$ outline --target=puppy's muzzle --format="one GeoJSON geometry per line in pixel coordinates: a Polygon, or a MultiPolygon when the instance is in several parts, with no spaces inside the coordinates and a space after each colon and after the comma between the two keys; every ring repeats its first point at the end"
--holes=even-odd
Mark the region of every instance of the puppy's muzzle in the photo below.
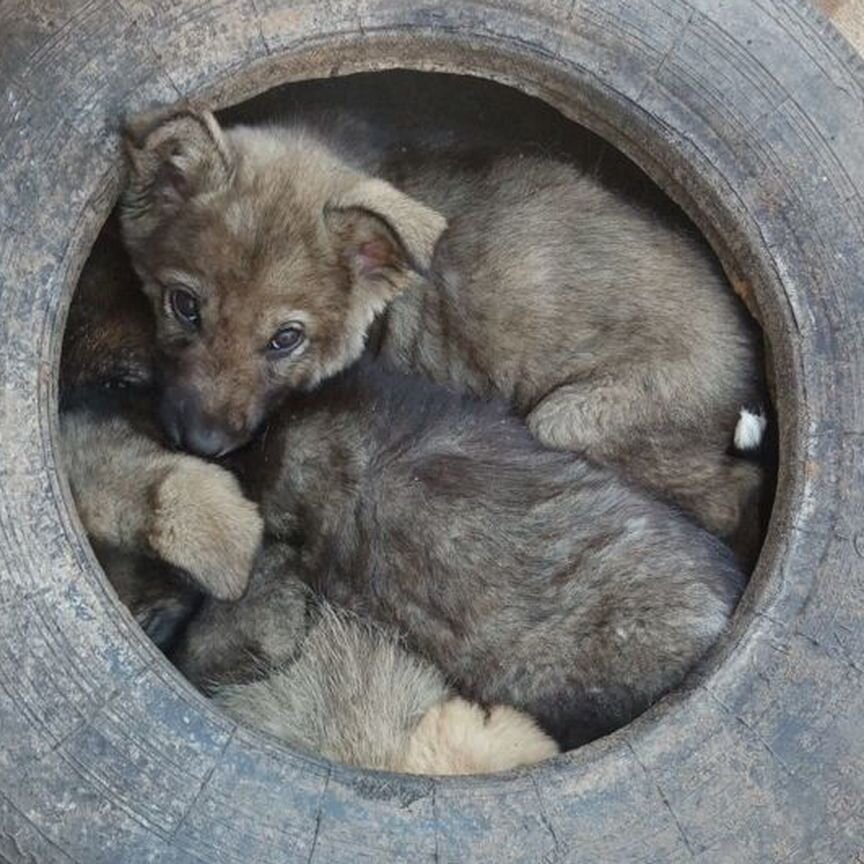
{"type": "Polygon", "coordinates": [[[159,413],[164,432],[173,446],[200,456],[215,458],[223,456],[244,444],[250,436],[244,431],[238,431],[210,416],[203,410],[195,393],[178,387],[170,386],[163,391],[159,413]]]}

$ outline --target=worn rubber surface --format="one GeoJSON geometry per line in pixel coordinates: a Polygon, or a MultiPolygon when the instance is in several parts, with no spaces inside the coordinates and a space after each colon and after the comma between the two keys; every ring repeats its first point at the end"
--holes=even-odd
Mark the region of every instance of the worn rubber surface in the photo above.
{"type": "Polygon", "coordinates": [[[0,858],[16,862],[413,862],[679,862],[842,864],[864,861],[864,276],[864,79],[859,59],[804,0],[460,0],[337,2],[333,0],[89,0],[5,0],[0,6],[0,612],[0,858]],[[283,81],[396,66],[485,75],[542,97],[620,146],[685,207],[716,246],[737,288],[761,318],[770,343],[781,430],[781,471],[775,512],[764,553],[731,633],[700,680],[609,738],[526,773],[473,780],[412,779],[341,769],[281,749],[222,718],[163,662],[114,599],[84,540],[56,461],[56,378],[63,320],[81,264],[118,193],[120,160],[116,129],[120,111],[192,95],[220,108],[283,81]]]}

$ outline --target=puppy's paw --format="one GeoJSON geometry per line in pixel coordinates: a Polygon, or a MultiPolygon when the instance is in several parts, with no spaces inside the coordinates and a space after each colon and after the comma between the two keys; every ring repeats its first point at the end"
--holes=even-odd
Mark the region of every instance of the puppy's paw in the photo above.
{"type": "Polygon", "coordinates": [[[190,592],[185,596],[169,596],[135,610],[134,616],[136,621],[150,639],[166,654],[179,640],[183,630],[195,612],[197,605],[190,592]]]}
{"type": "Polygon", "coordinates": [[[256,505],[244,497],[236,478],[225,469],[191,458],[183,458],[155,488],[154,512],[147,530],[147,540],[153,553],[166,562],[187,572],[203,590],[219,600],[235,600],[242,596],[247,586],[263,532],[263,523],[256,505]]]}
{"type": "Polygon", "coordinates": [[[439,774],[475,774],[502,771],[538,762],[556,755],[559,751],[556,743],[542,731],[531,717],[509,706],[495,706],[487,712],[476,705],[457,697],[434,706],[425,714],[410,738],[402,770],[412,773],[439,774]]]}

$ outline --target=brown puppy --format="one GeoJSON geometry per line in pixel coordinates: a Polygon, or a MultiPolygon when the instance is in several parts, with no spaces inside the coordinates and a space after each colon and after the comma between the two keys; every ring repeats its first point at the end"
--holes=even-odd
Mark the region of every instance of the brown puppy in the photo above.
{"type": "Polygon", "coordinates": [[[211,114],[180,109],[136,119],[127,128],[131,175],[121,209],[124,234],[134,265],[154,306],[166,385],[161,413],[169,436],[190,450],[215,456],[245,443],[287,391],[311,387],[357,360],[377,318],[376,346],[392,362],[481,395],[504,395],[525,418],[539,440],[549,446],[581,451],[681,505],[720,536],[733,537],[761,485],[759,468],[726,455],[742,405],[762,402],[756,334],[703,242],[613,194],[568,165],[544,157],[472,159],[374,166],[365,154],[361,165],[305,129],[282,127],[221,129],[211,114]]]}
{"type": "Polygon", "coordinates": [[[154,378],[156,345],[154,319],[150,305],[140,291],[138,282],[121,242],[116,218],[112,216],[101,233],[84,267],[70,307],[64,338],[60,370],[60,392],[63,405],[75,400],[84,390],[132,387],[145,388],[151,386],[154,378]]]}

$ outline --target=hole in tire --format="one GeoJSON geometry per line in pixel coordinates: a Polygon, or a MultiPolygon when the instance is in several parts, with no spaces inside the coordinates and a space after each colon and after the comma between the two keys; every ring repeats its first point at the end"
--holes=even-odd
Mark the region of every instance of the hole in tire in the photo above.
{"type": "MultiPolygon", "coordinates": [[[[390,72],[361,73],[337,79],[313,80],[285,85],[218,114],[225,125],[260,122],[284,114],[294,116],[347,108],[370,121],[372,128],[388,132],[375,146],[411,150],[427,147],[431,138],[438,148],[460,147],[469,139],[482,146],[507,147],[528,154],[538,154],[570,161],[658,220],[695,232],[687,218],[639,168],[606,141],[563,117],[555,108],[506,86],[481,79],[397,70],[390,72]]],[[[153,383],[150,377],[155,361],[152,325],[142,326],[142,320],[152,318],[145,298],[138,290],[125,292],[121,299],[109,289],[119,280],[126,284],[137,281],[122,251],[118,227],[113,216],[99,237],[81,279],[83,287],[70,309],[61,372],[61,398],[67,410],[83,406],[109,406],[134,403],[137,428],[159,434],[149,418],[154,407],[141,393],[153,383]]],[[[164,640],[169,653],[182,637],[183,610],[197,614],[203,599],[177,571],[167,574],[151,560],[137,560],[134,574],[126,561],[118,564],[117,551],[96,540],[92,545],[122,600],[138,611],[135,618],[157,636],[166,621],[178,625],[164,640]]],[[[777,444],[764,455],[769,473],[767,499],[773,496],[777,444]]],[[[769,520],[769,502],[761,510],[760,539],[769,520]]],[[[769,438],[776,443],[776,425],[769,407],[769,438]]]]}

